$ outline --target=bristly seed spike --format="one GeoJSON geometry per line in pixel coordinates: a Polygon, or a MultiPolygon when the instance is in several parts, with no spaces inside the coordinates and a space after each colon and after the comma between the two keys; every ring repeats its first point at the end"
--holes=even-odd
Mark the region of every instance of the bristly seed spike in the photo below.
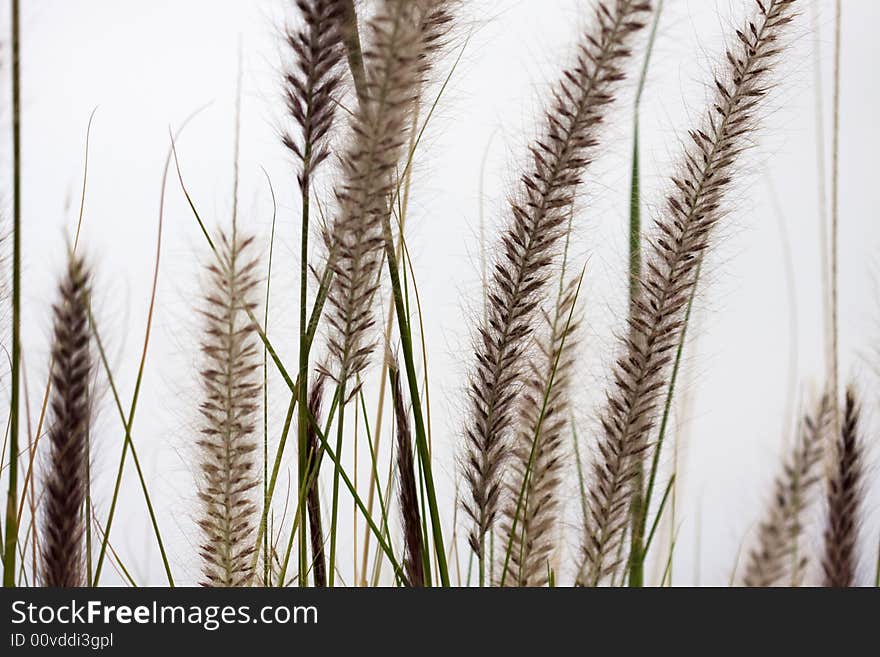
{"type": "Polygon", "coordinates": [[[202,402],[200,406],[202,437],[196,442],[200,464],[199,489],[203,586],[227,587],[244,586],[250,583],[253,568],[250,557],[254,549],[257,510],[252,493],[259,483],[255,457],[258,448],[254,418],[259,405],[261,387],[257,377],[259,366],[257,332],[248,312],[256,308],[257,278],[257,260],[248,256],[248,247],[254,242],[237,234],[232,239],[222,234],[218,244],[217,261],[207,267],[207,288],[204,300],[212,310],[201,313],[204,323],[202,343],[203,365],[201,371],[202,402]]]}
{"type": "Polygon", "coordinates": [[[464,507],[473,522],[468,541],[484,564],[483,543],[497,516],[500,501],[499,486],[501,466],[508,454],[518,392],[525,370],[524,352],[533,331],[537,302],[547,282],[566,230],[566,221],[581,182],[582,170],[590,160],[598,129],[614,95],[615,84],[623,75],[623,67],[638,19],[650,10],[648,3],[626,0],[598,2],[591,25],[578,45],[574,64],[561,76],[541,135],[531,147],[534,169],[525,176],[530,181],[511,199],[512,222],[505,231],[486,295],[488,300],[486,318],[475,346],[475,361],[469,386],[470,408],[464,431],[466,455],[464,466],[470,501],[464,507]]]}
{"type": "Polygon", "coordinates": [[[92,356],[90,352],[90,277],[82,259],[70,252],[66,272],[59,286],[59,301],[53,308],[54,320],[54,334],[52,356],[49,444],[49,461],[42,504],[40,577],[43,585],[50,587],[69,587],[86,586],[85,576],[84,531],[89,518],[84,516],[88,482],[87,477],[88,444],[91,425],[92,356]]]}
{"type": "Polygon", "coordinates": [[[722,216],[721,207],[737,157],[741,152],[752,120],[750,100],[764,93],[775,57],[779,54],[778,40],[794,8],[794,0],[768,0],[766,7],[737,34],[736,55],[723,58],[724,71],[713,79],[715,98],[701,126],[686,145],[681,168],[675,177],[673,195],[660,219],[663,236],[645,240],[644,267],[633,308],[637,316],[629,321],[631,329],[622,346],[632,364],[625,368],[615,367],[609,401],[601,412],[600,450],[592,465],[591,490],[582,545],[582,557],[578,583],[595,587],[617,572],[620,565],[615,556],[622,552],[623,530],[637,472],[656,419],[660,399],[672,361],[672,352],[678,344],[688,303],[697,284],[700,263],[711,242],[711,230],[722,216]]]}

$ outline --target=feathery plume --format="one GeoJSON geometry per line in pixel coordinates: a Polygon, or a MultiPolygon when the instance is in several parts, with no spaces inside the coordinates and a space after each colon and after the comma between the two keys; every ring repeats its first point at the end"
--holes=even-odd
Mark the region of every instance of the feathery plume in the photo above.
{"type": "Polygon", "coordinates": [[[336,365],[335,380],[343,386],[366,367],[375,345],[368,335],[375,321],[370,303],[378,286],[378,274],[384,243],[383,225],[394,186],[394,174],[403,154],[411,118],[427,69],[428,62],[449,22],[449,17],[444,8],[449,3],[438,0],[382,0],[369,23],[370,40],[364,52],[367,70],[363,99],[352,114],[350,143],[342,157],[343,181],[336,193],[339,203],[338,215],[325,233],[328,252],[328,264],[334,275],[328,297],[331,307],[328,319],[331,329],[328,347],[336,365]]]}
{"type": "Polygon", "coordinates": [[[507,483],[508,491],[502,526],[505,546],[510,545],[510,564],[506,573],[502,571],[502,582],[515,586],[538,587],[548,584],[548,562],[554,547],[555,531],[559,518],[559,502],[558,491],[563,465],[563,448],[570,404],[570,391],[575,362],[577,322],[572,317],[579,281],[574,279],[559,293],[553,317],[545,314],[546,332],[538,342],[538,353],[530,360],[519,412],[519,426],[513,451],[512,476],[507,483]]]}
{"type": "Polygon", "coordinates": [[[834,470],[829,480],[827,494],[828,516],[824,539],[825,546],[822,564],[824,573],[824,587],[853,587],[857,564],[858,529],[862,501],[863,447],[859,431],[860,408],[854,390],[851,386],[846,393],[845,411],[840,435],[837,440],[834,470]]]}
{"type": "Polygon", "coordinates": [[[50,587],[73,587],[86,585],[84,570],[83,537],[85,525],[84,506],[87,490],[86,464],[91,413],[89,388],[92,374],[89,327],[90,277],[82,259],[70,253],[66,273],[59,287],[59,302],[53,307],[54,319],[51,413],[52,420],[48,434],[50,447],[49,468],[46,476],[43,503],[41,559],[41,576],[43,584],[50,587]]]}
{"type": "Polygon", "coordinates": [[[680,175],[673,178],[674,190],[668,198],[666,210],[656,223],[654,236],[647,242],[645,264],[624,340],[624,352],[614,367],[613,380],[601,418],[602,430],[588,494],[588,518],[582,546],[583,562],[578,579],[581,584],[597,585],[620,566],[615,559],[626,522],[634,475],[638,472],[657,415],[658,399],[665,387],[668,368],[681,332],[687,303],[696,284],[698,266],[710,242],[711,231],[723,215],[722,205],[739,154],[746,146],[746,138],[752,130],[759,103],[767,91],[768,79],[782,47],[779,40],[793,16],[794,0],[756,0],[757,10],[742,30],[736,30],[736,45],[726,52],[724,72],[714,79],[715,97],[700,127],[688,133],[693,143],[686,146],[680,175]]]}
{"type": "Polygon", "coordinates": [[[260,364],[255,328],[247,315],[256,309],[257,275],[257,259],[249,259],[247,252],[254,238],[242,238],[233,232],[232,238],[221,235],[216,261],[208,266],[208,283],[201,315],[205,322],[201,351],[205,360],[201,373],[202,400],[200,407],[202,418],[201,436],[198,441],[200,465],[199,498],[202,503],[199,524],[202,531],[201,555],[204,586],[244,586],[250,581],[257,509],[251,493],[259,482],[254,457],[259,447],[255,431],[255,415],[259,405],[260,385],[257,376],[260,364]]]}
{"type": "MultiPolygon", "coordinates": [[[[317,430],[314,424],[310,421],[305,434],[308,448],[309,470],[309,485],[306,501],[308,515],[312,553],[312,567],[315,586],[319,588],[326,588],[327,582],[326,565],[324,555],[324,541],[322,525],[318,479],[322,453],[319,443],[317,430]]],[[[326,378],[323,374],[319,374],[310,391],[308,405],[309,413],[316,423],[320,421],[324,385],[326,378]]]]}
{"type": "Polygon", "coordinates": [[[421,517],[418,504],[418,489],[416,484],[412,440],[407,413],[405,408],[399,368],[395,364],[390,367],[391,386],[395,413],[397,442],[397,462],[400,509],[406,550],[404,564],[406,579],[410,586],[421,587],[425,585],[423,561],[423,549],[421,517]]]}
{"type": "Polygon", "coordinates": [[[825,440],[831,418],[829,399],[826,395],[822,400],[815,419],[808,415],[804,418],[794,450],[774,484],[774,495],[766,516],[759,528],[757,546],[751,550],[742,583],[749,587],[769,587],[789,584],[797,587],[802,582],[808,559],[797,552],[798,542],[803,530],[802,519],[804,510],[810,502],[813,490],[821,479],[819,468],[823,457],[825,440]]]}
{"type": "Polygon", "coordinates": [[[284,77],[284,95],[289,114],[299,127],[301,135],[297,137],[288,132],[283,135],[282,141],[300,162],[298,180],[304,195],[309,193],[311,175],[329,156],[327,139],[334,121],[337,101],[334,96],[342,81],[338,65],[342,58],[341,5],[338,0],[295,0],[304,24],[301,29],[288,29],[285,36],[288,45],[294,54],[295,66],[289,68],[284,77]]]}
{"type": "Polygon", "coordinates": [[[590,161],[608,104],[614,99],[615,84],[625,76],[622,67],[629,55],[634,35],[643,25],[651,3],[644,1],[616,0],[598,3],[592,25],[579,42],[574,65],[565,72],[555,88],[541,137],[531,146],[532,168],[521,177],[522,187],[511,200],[510,224],[504,231],[489,286],[487,318],[479,330],[475,346],[475,361],[468,388],[470,409],[464,430],[466,451],[462,470],[470,495],[463,507],[473,523],[468,542],[483,563],[483,540],[496,521],[501,489],[500,468],[510,440],[510,428],[525,367],[523,353],[533,331],[539,300],[547,284],[566,229],[566,222],[585,169],[590,161]]]}

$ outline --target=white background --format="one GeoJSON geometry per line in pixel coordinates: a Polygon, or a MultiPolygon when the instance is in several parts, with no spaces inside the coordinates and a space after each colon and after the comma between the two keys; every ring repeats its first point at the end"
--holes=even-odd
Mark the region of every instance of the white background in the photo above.
{"type": "MultiPolygon", "coordinates": [[[[35,424],[45,379],[54,287],[77,218],[87,120],[96,106],[81,246],[94,266],[99,316],[125,406],[130,402],[142,341],[154,261],[160,182],[171,129],[208,102],[177,143],[185,180],[210,228],[227,225],[231,214],[235,91],[239,46],[242,54],[240,222],[267,246],[273,210],[263,167],[278,194],[277,235],[269,333],[290,370],[295,370],[299,217],[293,168],[276,135],[285,124],[278,80],[287,53],[279,40],[279,27],[294,14],[292,1],[174,0],[26,0],[22,1],[24,348],[30,415],[35,424]]],[[[790,50],[779,70],[757,147],[749,153],[702,283],[676,415],[679,481],[676,503],[674,583],[727,584],[743,543],[765,507],[795,413],[823,383],[823,370],[814,48],[818,45],[826,158],[830,160],[832,2],[802,0],[790,50]],[[815,5],[818,39],[810,30],[815,5]]],[[[407,235],[421,297],[430,368],[432,423],[440,501],[450,536],[470,330],[480,303],[479,227],[482,207],[490,246],[543,105],[588,16],[588,0],[471,0],[462,16],[454,48],[466,47],[417,156],[407,235]]],[[[196,423],[199,265],[207,259],[207,248],[173,174],[168,187],[159,288],[152,340],[133,432],[179,583],[198,580],[192,452],[196,423]]],[[[875,201],[878,99],[877,52],[872,27],[880,22],[880,4],[871,0],[844,0],[841,103],[840,230],[841,371],[844,381],[857,381],[864,398],[866,429],[874,427],[880,308],[876,301],[880,230],[875,201]]],[[[582,360],[574,393],[583,451],[590,449],[596,407],[604,392],[626,301],[627,207],[633,95],[644,39],[605,128],[600,155],[588,174],[576,222],[574,263],[587,266],[582,360]]],[[[681,136],[704,111],[706,83],[727,39],[751,6],[750,0],[666,0],[642,102],[643,187],[647,216],[661,203],[681,136]]],[[[162,584],[165,578],[130,462],[111,540],[139,584],[162,584]]],[[[93,454],[97,513],[105,518],[121,445],[121,426],[109,392],[103,398],[93,454]]],[[[880,488],[874,485],[863,531],[862,581],[872,577],[880,525],[880,488]]],[[[578,543],[573,469],[565,492],[570,501],[562,563],[568,563],[578,543]]],[[[341,544],[342,580],[352,583],[352,515],[346,504],[341,544]]],[[[273,380],[270,396],[270,435],[277,437],[287,402],[283,387],[273,380]]],[[[3,120],[9,123],[8,58],[3,55],[3,120]]],[[[3,190],[9,187],[8,139],[3,139],[3,190]]],[[[454,52],[438,64],[438,78],[447,75],[458,53],[454,52]]],[[[359,484],[365,491],[366,453],[361,438],[359,484]]],[[[373,399],[379,367],[369,370],[368,398],[373,399]]],[[[866,430],[871,457],[878,456],[876,433],[866,430]]],[[[4,232],[9,232],[9,191],[4,191],[4,232]]],[[[317,193],[329,199],[329,166],[317,193]]],[[[666,526],[659,558],[665,560],[670,530],[666,526]]],[[[105,583],[122,581],[108,568],[105,583]]]]}

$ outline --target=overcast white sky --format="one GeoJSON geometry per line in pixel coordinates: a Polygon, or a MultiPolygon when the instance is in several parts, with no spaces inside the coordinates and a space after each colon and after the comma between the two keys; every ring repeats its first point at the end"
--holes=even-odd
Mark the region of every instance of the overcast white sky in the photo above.
{"type": "MultiPolygon", "coordinates": [[[[287,364],[295,363],[299,218],[292,167],[276,136],[284,117],[278,82],[283,53],[278,28],[293,13],[291,0],[28,0],[22,3],[23,148],[24,346],[32,417],[36,416],[47,367],[50,302],[78,210],[87,119],[95,107],[82,244],[94,265],[99,313],[124,401],[130,400],[143,336],[155,249],[160,180],[171,128],[208,102],[177,144],[186,182],[210,227],[230,220],[235,85],[239,45],[243,60],[241,222],[267,244],[273,211],[264,168],[278,194],[277,237],[270,334],[287,364]]],[[[676,421],[679,438],[675,583],[726,584],[742,541],[763,510],[784,444],[789,394],[798,402],[823,383],[814,47],[819,43],[825,129],[830,126],[832,2],[818,0],[818,42],[811,31],[811,2],[803,0],[792,51],[782,67],[758,146],[746,159],[744,183],[737,190],[703,282],[676,421]]],[[[479,301],[479,224],[482,207],[491,238],[543,105],[548,83],[556,79],[592,3],[587,0],[470,0],[457,46],[471,35],[417,157],[407,234],[422,301],[431,377],[432,422],[439,493],[451,529],[455,477],[454,454],[459,440],[469,328],[479,301]]],[[[206,246],[173,176],[167,192],[165,229],[154,332],[133,434],[151,485],[177,577],[184,584],[197,579],[190,447],[195,423],[198,263],[206,259],[206,246]]],[[[844,0],[840,203],[841,369],[864,387],[866,417],[873,429],[878,399],[872,369],[877,363],[880,223],[873,197],[877,147],[878,51],[870,25],[880,24],[880,2],[844,0]]],[[[580,435],[588,450],[595,406],[603,393],[625,299],[626,232],[632,111],[638,58],[607,125],[601,155],[587,178],[574,238],[577,264],[586,262],[584,351],[576,395],[580,435]]],[[[723,36],[751,7],[751,0],[666,0],[643,101],[643,186],[648,214],[661,202],[681,135],[703,111],[705,82],[722,51],[723,36]]],[[[143,503],[130,467],[112,540],[140,583],[162,584],[163,576],[143,503]]],[[[100,515],[105,516],[121,442],[120,423],[108,394],[102,407],[94,456],[100,515]]],[[[866,578],[876,551],[880,517],[875,510],[864,526],[866,578]]],[[[275,381],[270,398],[270,424],[276,436],[286,407],[283,389],[275,381]]],[[[351,515],[348,509],[342,575],[351,578],[351,515]]],[[[8,189],[9,165],[4,158],[2,175],[8,189]]],[[[439,67],[446,76],[456,53],[439,67]]],[[[361,446],[363,484],[367,451],[361,446]]],[[[571,527],[568,555],[577,542],[571,527]]],[[[318,193],[329,197],[326,178],[318,193]]],[[[109,570],[106,583],[121,581],[109,570]]],[[[8,34],[6,9],[0,27],[8,34]]]]}

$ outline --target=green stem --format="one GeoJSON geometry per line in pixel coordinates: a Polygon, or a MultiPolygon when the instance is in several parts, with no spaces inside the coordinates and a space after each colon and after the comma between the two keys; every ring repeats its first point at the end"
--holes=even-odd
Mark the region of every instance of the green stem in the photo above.
{"type": "MultiPolygon", "coordinates": [[[[335,465],[333,481],[332,496],[329,562],[328,585],[331,589],[335,583],[337,530],[338,520],[339,488],[339,483],[341,471],[341,466],[337,460],[335,465]]],[[[336,446],[335,451],[337,455],[341,454],[344,428],[344,414],[346,405],[345,375],[343,374],[337,395],[339,402],[338,409],[336,446]]]]}
{"type": "Polygon", "coordinates": [[[20,342],[21,316],[20,308],[21,288],[21,124],[20,98],[20,39],[19,0],[11,0],[12,87],[13,179],[13,275],[12,298],[12,357],[11,372],[9,460],[9,486],[7,500],[4,551],[4,569],[3,582],[5,587],[13,587],[15,583],[15,569],[17,534],[18,455],[20,342]]]}
{"type": "MultiPolygon", "coordinates": [[[[639,115],[642,93],[644,88],[663,2],[660,0],[655,13],[647,48],[640,75],[634,109],[633,142],[630,197],[629,254],[629,287],[630,315],[634,316],[634,304],[639,292],[641,273],[641,230],[639,140],[639,115]]],[[[644,466],[640,458],[637,464],[631,508],[632,536],[629,563],[629,586],[638,587],[643,586],[645,553],[644,544],[644,524],[641,520],[646,502],[642,494],[644,482],[644,466]]]]}
{"type": "Polygon", "coordinates": [[[449,587],[448,571],[431,462],[431,455],[428,445],[413,354],[413,346],[408,317],[405,307],[390,222],[390,217],[386,216],[384,220],[385,250],[391,282],[405,368],[413,411],[417,449],[425,477],[425,485],[432,528],[434,547],[442,587],[449,587]]]}
{"type": "MultiPolygon", "coordinates": [[[[307,323],[306,311],[307,297],[308,269],[309,218],[310,210],[310,186],[309,173],[311,154],[311,143],[306,143],[302,171],[301,197],[302,201],[301,224],[300,294],[300,316],[298,394],[298,465],[299,485],[302,486],[308,476],[308,447],[307,443],[308,385],[307,375],[310,346],[306,339],[307,323]]],[[[307,579],[303,574],[308,570],[308,545],[306,532],[303,525],[300,530],[299,551],[299,563],[300,571],[299,584],[302,588],[307,585],[307,579]]]]}
{"type": "Polygon", "coordinates": [[[649,550],[652,543],[665,509],[665,507],[670,495],[674,490],[676,476],[673,474],[668,482],[662,498],[658,508],[658,511],[655,517],[645,543],[645,553],[649,550]]]}
{"type": "MultiPolygon", "coordinates": [[[[265,344],[263,350],[263,497],[264,509],[268,508],[269,503],[268,488],[268,354],[265,344]]],[[[267,180],[272,199],[273,207],[266,285],[266,292],[263,324],[268,332],[268,326],[270,303],[270,288],[273,259],[277,213],[277,205],[273,186],[267,172],[263,169],[264,174],[267,180]]],[[[263,549],[264,561],[264,581],[267,586],[271,586],[271,556],[269,546],[269,536],[267,531],[264,535],[263,549]]]]}

